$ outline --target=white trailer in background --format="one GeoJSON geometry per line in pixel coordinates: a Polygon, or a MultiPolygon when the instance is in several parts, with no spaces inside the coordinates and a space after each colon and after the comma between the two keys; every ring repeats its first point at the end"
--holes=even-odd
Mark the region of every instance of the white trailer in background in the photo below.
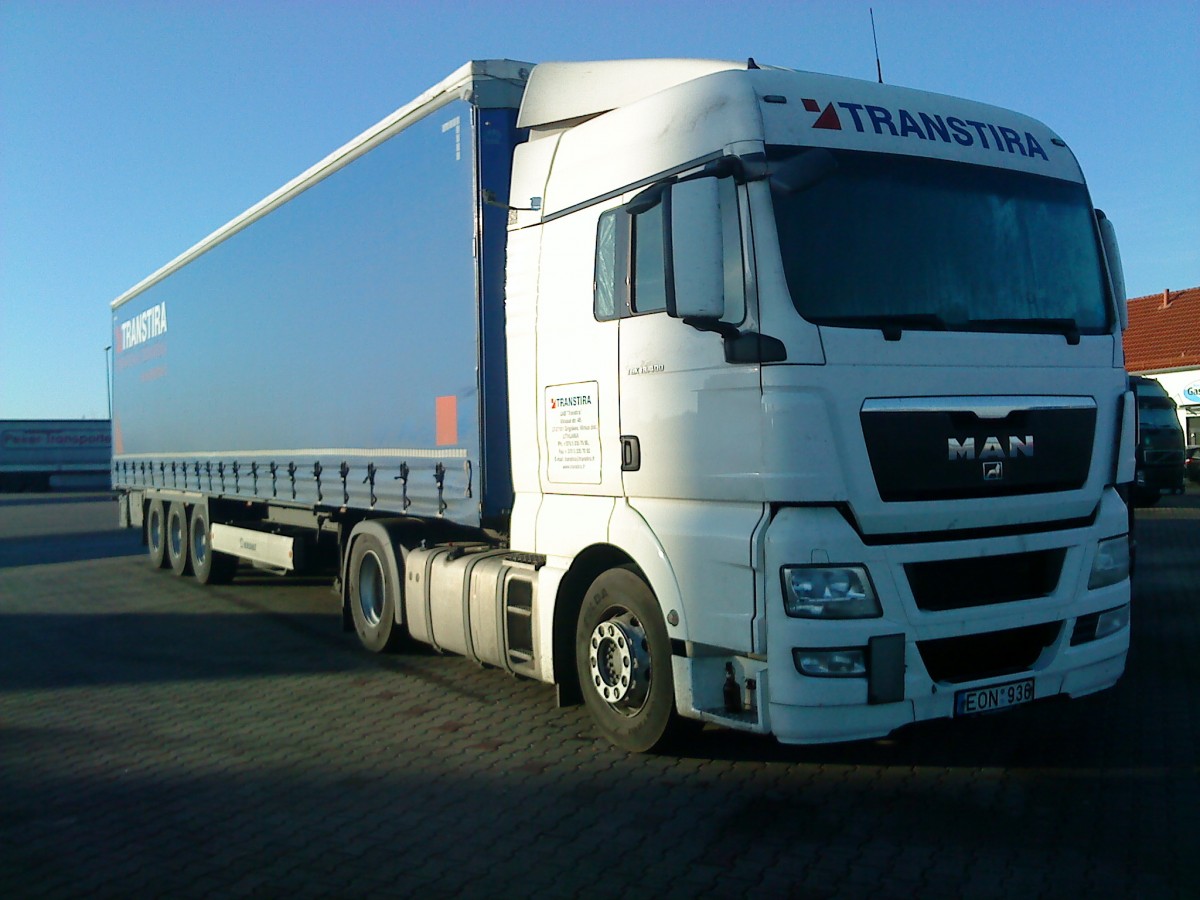
{"type": "Polygon", "coordinates": [[[0,420],[0,492],[45,491],[55,489],[85,489],[100,490],[109,488],[112,462],[111,428],[109,420],[18,419],[14,420],[0,420]]]}
{"type": "Polygon", "coordinates": [[[871,738],[919,720],[973,714],[1058,695],[1079,696],[1111,686],[1123,672],[1129,637],[1128,512],[1117,487],[1132,480],[1134,403],[1122,364],[1123,292],[1112,227],[1093,207],[1073,153],[1047,126],[1014,112],[897,86],[707,59],[531,64],[495,60],[470,63],[116,299],[115,476],[126,524],[144,529],[152,561],[207,582],[232,577],[239,559],[284,572],[326,560],[336,572],[346,620],[370,650],[392,649],[403,635],[557,687],[562,703],[583,699],[608,738],[634,751],[658,747],[690,719],[773,735],[789,744],[871,738]]]}

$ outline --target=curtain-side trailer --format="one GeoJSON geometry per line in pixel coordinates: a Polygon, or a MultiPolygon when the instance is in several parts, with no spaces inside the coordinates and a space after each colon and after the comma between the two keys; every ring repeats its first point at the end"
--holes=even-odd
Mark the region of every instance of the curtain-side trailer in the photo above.
{"type": "Polygon", "coordinates": [[[54,489],[79,489],[102,490],[108,487],[112,461],[110,420],[15,419],[0,421],[0,491],[44,491],[54,489]]]}
{"type": "Polygon", "coordinates": [[[243,562],[283,573],[329,564],[348,625],[375,652],[410,638],[558,687],[560,702],[586,702],[602,734],[629,750],[651,750],[702,720],[800,743],[869,738],[924,719],[965,715],[1110,687],[1124,671],[1130,610],[1128,510],[1117,487],[1132,480],[1135,403],[1123,367],[1124,294],[1113,228],[1092,203],[1072,152],[1046,125],[1010,111],[895,86],[708,59],[532,64],[493,59],[468,64],[114,300],[114,474],[124,525],[142,529],[152,563],[209,583],[233,578],[243,562]]]}

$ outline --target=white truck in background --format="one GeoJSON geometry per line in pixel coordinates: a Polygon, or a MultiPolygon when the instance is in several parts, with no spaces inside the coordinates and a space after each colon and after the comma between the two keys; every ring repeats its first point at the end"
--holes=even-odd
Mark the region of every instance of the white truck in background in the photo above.
{"type": "Polygon", "coordinates": [[[1093,206],[1073,152],[1044,124],[1007,110],[899,87],[745,63],[687,59],[533,64],[494,59],[469,63],[113,301],[115,478],[125,525],[143,529],[152,562],[210,583],[233,577],[242,562],[285,573],[326,562],[335,572],[346,621],[369,650],[393,649],[405,636],[559,688],[560,703],[585,701],[603,735],[631,751],[653,750],[700,720],[801,744],[877,737],[916,721],[986,712],[1059,695],[1077,697],[1112,686],[1125,669],[1130,609],[1128,510],[1117,487],[1132,480],[1135,403],[1123,367],[1124,292],[1112,226],[1093,206]]]}

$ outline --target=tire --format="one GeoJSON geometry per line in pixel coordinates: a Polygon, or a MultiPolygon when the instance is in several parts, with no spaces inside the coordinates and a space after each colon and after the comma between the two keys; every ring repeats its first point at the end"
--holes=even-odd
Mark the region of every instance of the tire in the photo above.
{"type": "Polygon", "coordinates": [[[210,543],[210,533],[208,512],[203,504],[197,504],[192,510],[190,518],[189,535],[189,549],[193,572],[198,582],[205,584],[223,584],[231,581],[236,571],[239,561],[237,557],[212,550],[210,543]]]}
{"type": "Polygon", "coordinates": [[[175,575],[181,576],[191,573],[191,561],[188,546],[188,519],[185,504],[178,502],[171,502],[167,509],[165,534],[166,554],[171,568],[175,575]]]}
{"type": "Polygon", "coordinates": [[[151,501],[146,515],[146,535],[151,565],[155,568],[166,568],[169,564],[166,554],[166,514],[164,506],[161,500],[156,499],[151,501]]]}
{"type": "Polygon", "coordinates": [[[587,590],[577,621],[575,646],[576,668],[585,703],[600,732],[616,746],[635,752],[649,752],[663,749],[681,734],[681,721],[675,711],[670,641],[656,597],[642,577],[630,568],[617,568],[603,572],[587,590]]]}
{"type": "Polygon", "coordinates": [[[373,652],[394,652],[403,644],[404,636],[402,627],[396,623],[395,615],[399,598],[395,595],[391,556],[378,538],[371,534],[363,534],[354,542],[349,563],[349,602],[356,632],[364,647],[373,652]]]}

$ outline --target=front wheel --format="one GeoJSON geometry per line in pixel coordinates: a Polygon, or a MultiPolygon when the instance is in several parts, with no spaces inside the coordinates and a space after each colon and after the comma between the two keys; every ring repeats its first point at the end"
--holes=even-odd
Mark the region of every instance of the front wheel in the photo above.
{"type": "Polygon", "coordinates": [[[615,745],[634,752],[647,752],[664,748],[677,734],[681,723],[675,711],[670,641],[656,598],[647,583],[631,568],[615,568],[602,573],[588,589],[577,622],[575,646],[576,666],[584,700],[601,733],[615,745]]]}

